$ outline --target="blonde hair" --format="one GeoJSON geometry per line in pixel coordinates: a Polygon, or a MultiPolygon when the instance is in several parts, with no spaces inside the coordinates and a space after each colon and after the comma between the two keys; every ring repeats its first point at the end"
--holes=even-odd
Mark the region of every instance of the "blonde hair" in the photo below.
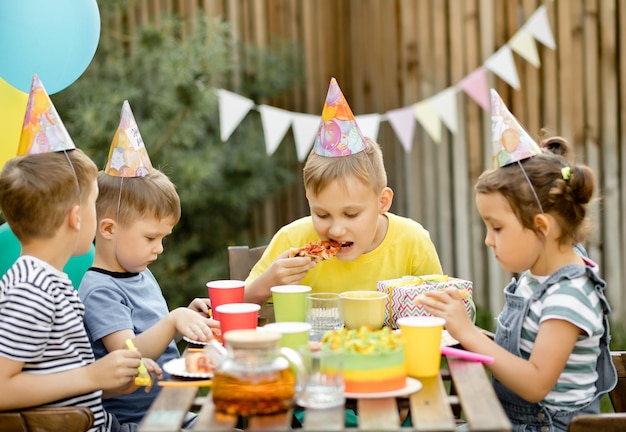
{"type": "Polygon", "coordinates": [[[308,157],[303,170],[303,177],[305,189],[316,196],[334,180],[342,180],[349,176],[353,176],[372,187],[376,193],[380,193],[387,185],[387,177],[384,165],[382,152],[378,143],[371,139],[366,137],[366,148],[362,151],[348,156],[336,157],[326,157],[318,155],[313,148],[308,157]]]}
{"type": "Polygon", "coordinates": [[[0,208],[12,231],[22,243],[34,238],[51,238],[58,229],[72,207],[86,201],[93,188],[93,182],[97,176],[98,169],[94,162],[78,148],[69,151],[20,156],[13,158],[6,163],[0,177],[0,208]]]}
{"type": "Polygon", "coordinates": [[[158,220],[172,218],[175,225],[180,220],[181,212],[180,199],[173,184],[167,176],[156,168],[146,176],[129,178],[112,176],[100,171],[98,175],[99,194],[96,204],[97,217],[99,221],[106,217],[114,219],[121,225],[128,225],[140,217],[152,217],[158,220]]]}

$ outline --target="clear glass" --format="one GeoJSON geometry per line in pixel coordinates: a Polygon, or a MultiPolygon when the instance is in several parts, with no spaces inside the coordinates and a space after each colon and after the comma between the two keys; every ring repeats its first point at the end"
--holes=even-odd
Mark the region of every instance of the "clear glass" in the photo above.
{"type": "Polygon", "coordinates": [[[307,296],[306,301],[306,321],[311,324],[310,340],[315,341],[320,341],[324,333],[328,331],[333,331],[342,328],[344,324],[342,306],[339,295],[335,293],[314,293],[307,296]]]}
{"type": "Polygon", "coordinates": [[[307,372],[304,378],[303,383],[302,390],[298,393],[297,400],[298,405],[309,408],[322,409],[338,406],[342,406],[345,402],[343,372],[343,350],[329,350],[311,349],[307,346],[303,346],[299,350],[303,360],[307,372]]]}

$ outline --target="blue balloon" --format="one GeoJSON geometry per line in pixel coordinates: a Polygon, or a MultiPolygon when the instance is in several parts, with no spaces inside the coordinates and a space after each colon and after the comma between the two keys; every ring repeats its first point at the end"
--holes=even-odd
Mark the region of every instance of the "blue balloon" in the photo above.
{"type": "Polygon", "coordinates": [[[32,76],[37,73],[48,94],[59,92],[77,80],[87,68],[95,53],[100,35],[100,16],[96,0],[2,0],[0,4],[0,77],[17,89],[29,93],[32,76]]]}
{"type": "MultiPolygon", "coordinates": [[[[9,269],[21,254],[21,246],[18,240],[9,227],[8,223],[3,223],[0,227],[0,277],[9,269]]],[[[95,249],[92,243],[89,251],[83,255],[71,257],[64,268],[64,272],[67,273],[75,289],[79,287],[81,281],[85,273],[92,264],[95,256],[95,249]]]]}

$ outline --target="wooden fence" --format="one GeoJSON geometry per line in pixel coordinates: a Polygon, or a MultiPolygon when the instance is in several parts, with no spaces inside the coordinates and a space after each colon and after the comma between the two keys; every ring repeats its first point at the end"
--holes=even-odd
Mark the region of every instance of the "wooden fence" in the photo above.
{"type": "MultiPolygon", "coordinates": [[[[355,114],[380,113],[414,104],[456,84],[509,41],[537,8],[545,3],[557,50],[538,45],[541,66],[537,67],[514,55],[521,88],[517,91],[489,72],[489,85],[495,88],[530,134],[538,138],[542,127],[573,142],[579,162],[587,163],[598,174],[600,204],[592,211],[597,228],[587,245],[591,257],[599,263],[617,319],[626,313],[624,250],[626,239],[621,220],[626,209],[626,156],[621,150],[626,132],[621,128],[626,112],[626,3],[618,0],[559,0],[544,2],[536,0],[129,0],[119,21],[102,25],[125,26],[130,35],[134,26],[172,12],[188,18],[204,14],[230,22],[235,40],[264,45],[276,36],[296,41],[304,56],[305,72],[291,91],[275,101],[257,101],[295,112],[320,114],[330,77],[336,77],[355,114]]],[[[440,143],[433,142],[418,123],[411,153],[406,154],[387,121],[382,122],[378,139],[383,147],[390,185],[396,193],[392,211],[418,220],[430,231],[446,273],[474,281],[477,304],[498,311],[502,302],[501,288],[509,280],[484,244],[484,227],[475,210],[472,187],[478,175],[490,165],[489,115],[461,91],[458,95],[459,133],[445,133],[440,143]]],[[[309,212],[300,183],[275,202],[268,202],[256,215],[258,243],[266,242],[278,227],[309,212]]],[[[237,92],[242,76],[235,71],[230,90],[237,92]]],[[[244,57],[234,51],[234,64],[243,68],[244,57]]]]}

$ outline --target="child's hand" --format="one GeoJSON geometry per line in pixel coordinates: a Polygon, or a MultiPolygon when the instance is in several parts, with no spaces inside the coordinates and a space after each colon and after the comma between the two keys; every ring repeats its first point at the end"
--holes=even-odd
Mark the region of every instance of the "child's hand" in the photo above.
{"type": "Polygon", "coordinates": [[[95,384],[95,388],[99,388],[105,390],[117,390],[121,389],[134,391],[134,380],[137,375],[141,359],[141,354],[135,350],[121,349],[112,352],[88,366],[90,376],[95,384]]]}
{"type": "Polygon", "coordinates": [[[211,305],[210,299],[206,298],[196,298],[189,304],[188,308],[205,315],[207,317],[211,317],[210,309],[211,309],[210,305],[211,305]]]}
{"type": "Polygon", "coordinates": [[[152,387],[156,377],[157,380],[163,380],[163,372],[161,368],[157,362],[149,358],[142,358],[143,363],[146,369],[152,378],[150,385],[145,386],[145,393],[149,393],[152,387]]]}
{"type": "Polygon", "coordinates": [[[270,265],[266,271],[272,275],[273,286],[280,285],[299,284],[305,276],[309,270],[313,269],[317,264],[308,257],[289,257],[289,249],[282,254],[270,265]]]}
{"type": "Polygon", "coordinates": [[[192,340],[203,341],[207,341],[213,337],[213,334],[211,328],[211,324],[219,326],[214,320],[207,318],[195,311],[189,308],[179,307],[168,314],[174,321],[175,326],[178,332],[192,340]]]}
{"type": "Polygon", "coordinates": [[[435,316],[443,318],[446,320],[445,326],[450,335],[461,342],[463,331],[475,328],[465,309],[461,294],[457,288],[445,288],[447,289],[433,291],[423,294],[419,298],[419,303],[423,305],[426,311],[435,316]]]}

